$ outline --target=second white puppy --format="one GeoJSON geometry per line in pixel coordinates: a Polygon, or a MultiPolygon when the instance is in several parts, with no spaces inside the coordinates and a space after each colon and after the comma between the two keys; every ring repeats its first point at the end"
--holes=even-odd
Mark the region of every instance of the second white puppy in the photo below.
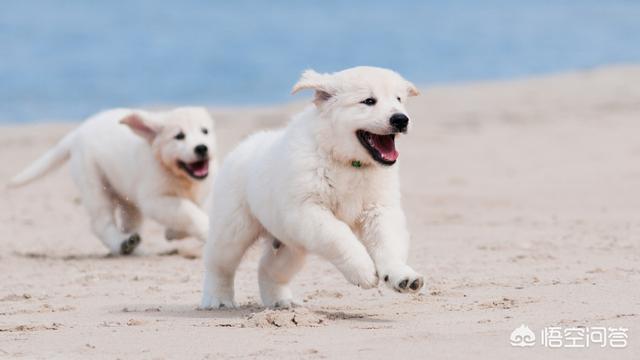
{"type": "Polygon", "coordinates": [[[53,148],[11,181],[12,186],[22,185],[32,181],[70,159],[72,175],[81,193],[82,200],[89,214],[93,231],[113,254],[130,254],[140,243],[139,229],[144,215],[167,227],[167,238],[193,236],[204,240],[208,231],[208,217],[201,207],[211,189],[209,170],[215,154],[215,140],[212,119],[205,108],[179,108],[172,111],[152,113],[140,110],[116,109],[103,112],[91,117],[78,128],[66,136],[53,148]],[[118,212],[120,223],[116,221],[118,212]]]}
{"type": "Polygon", "coordinates": [[[408,132],[409,120],[404,105],[407,97],[419,94],[415,86],[393,71],[370,67],[358,67],[331,74],[321,74],[307,70],[293,89],[294,93],[303,89],[315,90],[315,105],[300,114],[283,130],[258,133],[247,139],[227,156],[217,176],[214,186],[215,201],[210,214],[211,228],[204,256],[206,270],[201,308],[234,307],[234,273],[246,249],[259,237],[266,237],[269,244],[259,265],[259,282],[262,301],[266,306],[287,307],[292,304],[292,294],[287,284],[301,267],[307,252],[318,254],[333,263],[351,283],[364,288],[377,286],[379,276],[392,288],[399,292],[417,292],[423,285],[423,277],[406,264],[408,254],[409,236],[401,206],[395,143],[396,134],[408,132]]]}

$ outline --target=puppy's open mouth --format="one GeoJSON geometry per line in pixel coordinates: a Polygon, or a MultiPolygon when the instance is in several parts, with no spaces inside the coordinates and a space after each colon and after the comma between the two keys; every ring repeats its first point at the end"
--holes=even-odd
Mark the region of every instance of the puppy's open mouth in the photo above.
{"type": "Polygon", "coordinates": [[[199,180],[204,179],[208,176],[209,172],[209,159],[203,159],[205,160],[194,161],[196,162],[187,163],[182,161],[178,161],[178,166],[182,169],[193,178],[199,180]]]}
{"type": "Polygon", "coordinates": [[[395,147],[395,134],[380,135],[368,132],[364,130],[357,130],[356,134],[360,142],[368,151],[374,160],[385,165],[393,165],[396,161],[399,155],[399,154],[395,147]]]}

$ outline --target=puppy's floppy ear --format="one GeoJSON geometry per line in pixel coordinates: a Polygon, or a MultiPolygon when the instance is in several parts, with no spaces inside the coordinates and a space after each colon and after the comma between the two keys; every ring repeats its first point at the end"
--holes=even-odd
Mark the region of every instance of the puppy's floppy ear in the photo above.
{"type": "Polygon", "coordinates": [[[133,113],[120,120],[120,123],[128,126],[135,133],[143,138],[149,142],[151,142],[155,139],[156,135],[160,132],[162,127],[160,123],[154,119],[148,117],[137,113],[133,113]]]}
{"type": "Polygon", "coordinates": [[[309,69],[309,70],[304,71],[299,80],[293,87],[291,93],[294,94],[301,90],[310,89],[315,90],[315,96],[314,103],[318,106],[333,96],[335,91],[331,85],[331,75],[327,74],[320,74],[313,70],[309,69]]]}
{"type": "Polygon", "coordinates": [[[409,97],[410,96],[416,96],[420,95],[420,92],[416,86],[412,83],[408,81],[407,80],[407,85],[408,89],[407,89],[409,97]]]}

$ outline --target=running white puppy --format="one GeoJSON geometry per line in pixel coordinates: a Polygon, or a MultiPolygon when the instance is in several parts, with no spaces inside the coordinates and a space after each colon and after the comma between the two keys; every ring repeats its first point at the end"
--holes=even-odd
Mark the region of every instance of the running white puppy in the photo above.
{"type": "Polygon", "coordinates": [[[293,93],[305,89],[315,90],[315,104],[297,116],[282,130],[258,133],[247,139],[228,155],[217,176],[214,186],[215,202],[210,213],[211,228],[204,256],[206,270],[201,308],[234,307],[234,273],[246,249],[259,237],[266,237],[268,244],[259,267],[259,283],[264,306],[287,307],[292,305],[292,294],[287,284],[301,267],[306,253],[318,254],[333,263],[351,283],[367,289],[377,286],[379,276],[392,288],[399,292],[417,292],[423,285],[423,277],[406,264],[408,254],[409,236],[401,204],[395,143],[396,135],[407,132],[409,123],[404,104],[408,97],[419,94],[416,87],[393,71],[371,67],[358,67],[331,74],[320,74],[308,69],[293,88],[293,93]]]}
{"type": "Polygon", "coordinates": [[[167,227],[167,238],[193,236],[204,240],[208,231],[208,217],[201,207],[211,188],[209,170],[215,151],[214,123],[205,108],[189,108],[179,108],[169,112],[156,113],[127,109],[115,109],[100,113],[88,119],[78,128],[66,136],[53,148],[11,181],[10,186],[19,186],[35,180],[70,159],[72,175],[81,193],[82,200],[91,218],[92,230],[113,254],[131,254],[140,242],[139,229],[144,215],[167,227]]]}

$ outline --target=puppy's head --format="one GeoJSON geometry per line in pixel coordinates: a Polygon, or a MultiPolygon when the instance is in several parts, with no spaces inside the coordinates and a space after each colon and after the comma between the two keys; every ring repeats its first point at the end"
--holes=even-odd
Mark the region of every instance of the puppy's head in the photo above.
{"type": "Polygon", "coordinates": [[[299,81],[293,88],[292,93],[305,89],[315,90],[314,104],[318,108],[320,143],[336,160],[349,163],[354,160],[367,164],[375,163],[388,166],[395,163],[399,155],[395,145],[396,135],[407,133],[410,127],[410,119],[405,108],[407,97],[419,95],[419,91],[414,85],[391,70],[373,67],[356,67],[330,74],[320,74],[312,70],[305,71],[299,81]]]}
{"type": "Polygon", "coordinates": [[[208,178],[210,161],[214,158],[216,142],[214,131],[214,121],[205,108],[180,108],[164,113],[132,113],[120,121],[128,126],[137,134],[149,142],[155,155],[168,170],[178,177],[200,180],[208,178]]]}

